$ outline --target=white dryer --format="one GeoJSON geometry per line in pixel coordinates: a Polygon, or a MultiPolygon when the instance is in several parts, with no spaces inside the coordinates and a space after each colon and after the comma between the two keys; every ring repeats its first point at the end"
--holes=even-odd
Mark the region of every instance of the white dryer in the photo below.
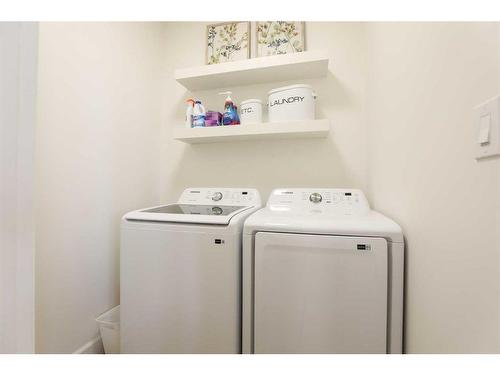
{"type": "Polygon", "coordinates": [[[265,207],[249,217],[244,224],[243,255],[243,353],[402,353],[404,245],[402,230],[396,223],[371,209],[363,193],[354,189],[291,189],[274,189],[265,207]]]}
{"type": "Polygon", "coordinates": [[[189,188],[184,191],[176,204],[149,208],[128,213],[123,217],[121,227],[120,279],[121,317],[121,353],[241,353],[241,253],[243,221],[261,206],[260,194],[254,189],[216,188],[189,188]]]}

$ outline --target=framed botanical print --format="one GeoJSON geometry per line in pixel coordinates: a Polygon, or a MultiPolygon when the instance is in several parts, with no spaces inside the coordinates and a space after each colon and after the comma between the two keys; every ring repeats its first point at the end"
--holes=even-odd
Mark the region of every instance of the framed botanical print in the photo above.
{"type": "Polygon", "coordinates": [[[246,59],[250,58],[250,22],[227,22],[223,23],[213,24],[207,26],[206,45],[206,64],[215,64],[246,59]]]}
{"type": "Polygon", "coordinates": [[[256,57],[284,54],[290,53],[301,52],[305,50],[305,22],[289,21],[260,21],[256,23],[256,57]]]}

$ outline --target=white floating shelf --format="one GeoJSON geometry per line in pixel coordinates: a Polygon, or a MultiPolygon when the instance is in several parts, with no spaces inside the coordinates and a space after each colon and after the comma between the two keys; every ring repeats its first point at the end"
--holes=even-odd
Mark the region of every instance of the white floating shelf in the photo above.
{"type": "Polygon", "coordinates": [[[308,78],[312,78],[323,77],[327,75],[329,58],[326,51],[307,51],[296,53],[255,58],[225,63],[188,68],[178,69],[175,72],[175,80],[191,91],[222,88],[252,84],[308,78]]]}
{"type": "Polygon", "coordinates": [[[201,143],[234,142],[232,141],[275,139],[306,138],[326,138],[330,129],[330,120],[308,120],[306,121],[295,121],[275,123],[267,123],[227,126],[220,126],[200,128],[174,128],[174,139],[190,144],[201,143]]]}

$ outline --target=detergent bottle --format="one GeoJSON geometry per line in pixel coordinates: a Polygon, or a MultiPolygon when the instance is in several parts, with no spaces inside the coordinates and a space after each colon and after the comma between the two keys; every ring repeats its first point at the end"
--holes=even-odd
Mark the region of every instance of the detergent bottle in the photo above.
{"type": "Polygon", "coordinates": [[[223,117],[222,121],[223,125],[236,125],[240,124],[239,116],[238,116],[237,112],[237,108],[234,104],[230,96],[232,94],[231,90],[226,92],[222,92],[218,94],[223,95],[227,95],[226,100],[225,98],[223,117]]]}
{"type": "Polygon", "coordinates": [[[193,127],[204,127],[205,125],[205,121],[206,113],[205,109],[201,103],[202,102],[197,100],[195,103],[193,110],[193,127]]]}

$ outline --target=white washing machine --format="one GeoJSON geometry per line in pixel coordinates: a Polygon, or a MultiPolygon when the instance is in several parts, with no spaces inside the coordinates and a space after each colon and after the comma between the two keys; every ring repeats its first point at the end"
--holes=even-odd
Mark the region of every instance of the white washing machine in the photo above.
{"type": "Polygon", "coordinates": [[[249,217],[244,224],[243,255],[243,353],[402,353],[404,245],[402,230],[396,223],[371,209],[363,193],[353,189],[292,189],[274,189],[265,207],[249,217]]]}
{"type": "Polygon", "coordinates": [[[121,314],[121,353],[241,353],[241,251],[243,221],[261,206],[260,194],[254,189],[218,188],[189,188],[184,191],[176,204],[149,208],[128,213],[123,217],[121,227],[120,284],[121,314]]]}

